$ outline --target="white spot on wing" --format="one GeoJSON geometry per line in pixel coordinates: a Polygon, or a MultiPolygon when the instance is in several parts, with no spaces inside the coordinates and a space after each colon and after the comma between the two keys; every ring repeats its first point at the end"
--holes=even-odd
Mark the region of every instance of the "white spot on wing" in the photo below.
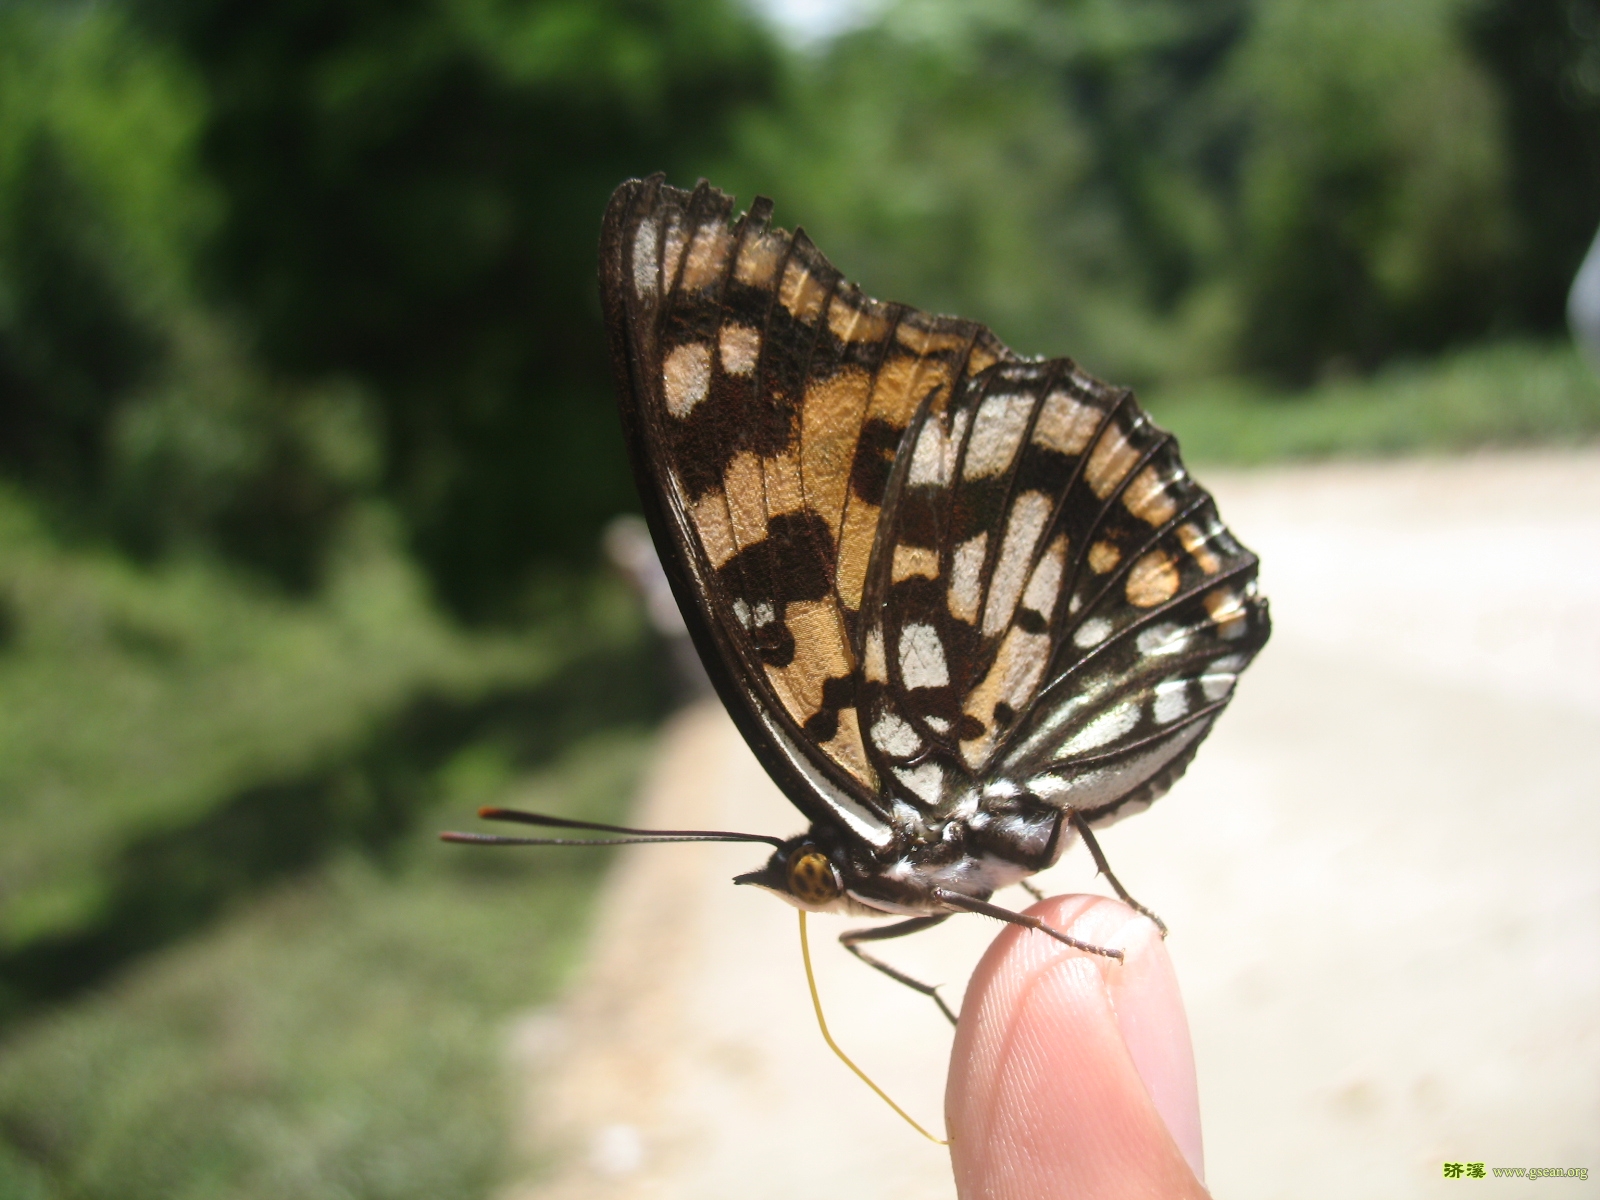
{"type": "Polygon", "coordinates": [[[732,603],[732,608],[739,624],[748,630],[751,622],[751,611],[749,605],[741,598],[736,598],[732,603]]]}
{"type": "Polygon", "coordinates": [[[1105,746],[1131,731],[1139,723],[1140,713],[1138,702],[1129,700],[1097,717],[1060,747],[1059,754],[1064,757],[1105,746]]]}
{"type": "Polygon", "coordinates": [[[947,481],[946,470],[946,443],[943,430],[938,416],[934,415],[927,420],[918,436],[907,481],[909,486],[942,485],[947,481]]]}
{"type": "Polygon", "coordinates": [[[1194,631],[1190,628],[1170,623],[1161,623],[1141,631],[1136,638],[1136,647],[1141,655],[1156,656],[1180,653],[1189,645],[1194,631]]]}
{"type": "Polygon", "coordinates": [[[962,470],[965,479],[979,478],[1002,473],[1009,467],[1022,438],[1034,401],[1029,395],[999,394],[986,397],[977,411],[962,470]]]}
{"type": "Polygon", "coordinates": [[[894,714],[885,711],[876,721],[871,730],[872,741],[884,753],[893,757],[907,757],[921,748],[921,740],[909,724],[894,714]]]}
{"type": "Polygon", "coordinates": [[[1237,677],[1232,673],[1218,674],[1214,673],[1201,676],[1199,680],[1202,691],[1208,701],[1217,701],[1229,695],[1234,686],[1237,677]]]}
{"type": "Polygon", "coordinates": [[[632,261],[632,272],[637,296],[647,298],[655,294],[657,283],[657,259],[659,248],[659,229],[654,220],[646,220],[639,225],[634,234],[632,261]]]}
{"type": "Polygon", "coordinates": [[[954,478],[955,464],[970,416],[970,410],[962,409],[951,418],[949,433],[945,443],[945,460],[943,470],[943,479],[947,482],[954,478]]]}
{"type": "Polygon", "coordinates": [[[987,531],[959,545],[953,552],[951,576],[947,604],[952,615],[969,623],[976,623],[981,589],[981,575],[987,547],[987,531]]]}
{"type": "Polygon", "coordinates": [[[1081,648],[1087,649],[1099,644],[1112,632],[1112,622],[1105,617],[1096,617],[1083,622],[1073,634],[1073,643],[1081,648]]]}
{"type": "Polygon", "coordinates": [[[663,383],[666,406],[673,417],[684,418],[707,396],[710,378],[710,347],[702,343],[692,343],[675,348],[670,352],[663,366],[663,383]]]}
{"type": "Polygon", "coordinates": [[[1183,679],[1172,679],[1158,684],[1155,690],[1156,694],[1152,709],[1153,716],[1157,723],[1166,724],[1178,719],[1189,712],[1188,681],[1183,679]]]}
{"type": "Polygon", "coordinates": [[[912,769],[895,768],[893,773],[916,795],[930,805],[937,804],[942,795],[944,779],[943,769],[934,763],[927,763],[912,769]]]}
{"type": "Polygon", "coordinates": [[[1037,565],[1022,598],[1022,604],[1048,620],[1053,613],[1061,582],[1067,541],[1063,534],[1055,538],[1037,565]]]}
{"type": "Polygon", "coordinates": [[[942,644],[936,631],[930,624],[912,623],[904,626],[899,643],[899,665],[904,686],[909,689],[946,686],[949,682],[948,670],[942,644]]]}
{"type": "Polygon", "coordinates": [[[941,717],[933,716],[928,716],[924,718],[927,725],[939,733],[946,733],[951,727],[951,722],[941,717]]]}
{"type": "Polygon", "coordinates": [[[1033,794],[1046,801],[1050,801],[1064,794],[1070,790],[1070,785],[1061,777],[1049,774],[1043,774],[1034,777],[1028,781],[1028,790],[1033,794]]]}
{"type": "Polygon", "coordinates": [[[758,361],[761,341],[759,331],[750,326],[731,324],[722,328],[719,333],[719,349],[723,370],[730,375],[744,375],[753,371],[758,361]]]}
{"type": "Polygon", "coordinates": [[[994,637],[1009,624],[1022,590],[1033,550],[1051,510],[1052,501],[1044,492],[1028,491],[1017,498],[1012,508],[998,561],[991,582],[982,628],[985,636],[994,637]]]}
{"type": "Polygon", "coordinates": [[[663,241],[662,266],[662,279],[665,286],[670,289],[677,281],[679,265],[686,247],[688,234],[676,213],[669,213],[665,225],[665,235],[663,241]]]}

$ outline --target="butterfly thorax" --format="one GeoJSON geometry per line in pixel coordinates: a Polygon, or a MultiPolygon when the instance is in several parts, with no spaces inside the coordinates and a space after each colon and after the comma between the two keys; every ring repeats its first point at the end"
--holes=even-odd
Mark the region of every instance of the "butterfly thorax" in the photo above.
{"type": "Polygon", "coordinates": [[[950,911],[936,896],[941,889],[981,900],[1054,863],[1071,839],[1071,829],[1062,811],[1024,793],[987,797],[976,790],[955,816],[929,817],[899,827],[895,841],[882,851],[869,851],[840,835],[836,826],[819,823],[775,852],[763,869],[739,877],[735,882],[759,885],[802,909],[872,915],[924,915],[950,911]]]}

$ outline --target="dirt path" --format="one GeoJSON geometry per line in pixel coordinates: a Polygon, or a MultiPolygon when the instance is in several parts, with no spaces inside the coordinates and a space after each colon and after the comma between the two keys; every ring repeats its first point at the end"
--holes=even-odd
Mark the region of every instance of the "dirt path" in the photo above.
{"type": "MultiPolygon", "coordinates": [[[[1600,1195],[1600,518],[1600,452],[1279,470],[1211,479],[1228,522],[1261,554],[1277,632],[1187,778],[1151,811],[1109,831],[1104,845],[1125,882],[1168,919],[1197,1046],[1211,1187],[1232,1200],[1524,1192],[1529,1184],[1443,1180],[1442,1162],[1590,1167],[1591,1181],[1545,1181],[1565,1197],[1600,1195]]],[[[515,1031],[513,1052],[528,1081],[520,1127],[532,1164],[517,1199],[804,1197],[934,1200],[954,1195],[943,1153],[908,1130],[830,1056],[809,1013],[791,909],[726,880],[761,859],[757,847],[643,847],[618,859],[585,977],[558,1012],[532,1015],[515,1031]]],[[[641,822],[793,833],[802,822],[767,781],[719,710],[695,709],[672,723],[642,802],[641,822]]],[[[869,972],[827,944],[818,972],[836,1035],[918,1117],[939,1127],[948,1029],[928,1003],[869,972]]],[[[895,960],[958,991],[994,928],[974,917],[896,946],[895,960]]],[[[1092,886],[1087,863],[1074,856],[1045,881],[1056,892],[1092,886]]]]}

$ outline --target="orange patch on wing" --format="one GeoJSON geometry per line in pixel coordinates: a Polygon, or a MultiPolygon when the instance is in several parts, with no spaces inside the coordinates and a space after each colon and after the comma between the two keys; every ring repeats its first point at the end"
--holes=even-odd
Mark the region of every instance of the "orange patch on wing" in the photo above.
{"type": "Polygon", "coordinates": [[[1210,617],[1219,627],[1219,635],[1225,638],[1237,636],[1244,631],[1246,612],[1243,601],[1239,594],[1231,588],[1219,588],[1207,594],[1204,598],[1203,603],[1210,617]]]}
{"type": "Polygon", "coordinates": [[[779,302],[799,322],[809,325],[817,318],[827,297],[828,286],[820,280],[797,258],[792,258],[786,266],[778,294],[779,302]]]}
{"type": "Polygon", "coordinates": [[[1185,551],[1189,554],[1204,573],[1213,574],[1220,570],[1221,563],[1218,557],[1208,546],[1207,539],[1201,530],[1193,524],[1186,522],[1178,527],[1176,531],[1179,540],[1185,551]]]}
{"type": "Polygon", "coordinates": [[[821,745],[821,749],[858,779],[870,787],[876,788],[878,783],[876,775],[869,763],[860,729],[857,710],[852,707],[839,710],[838,730],[834,737],[821,745]]]}
{"type": "Polygon", "coordinates": [[[930,327],[924,327],[909,315],[896,329],[896,340],[919,356],[959,351],[965,348],[968,338],[965,333],[930,327]]]}
{"type": "Polygon", "coordinates": [[[1177,506],[1175,501],[1166,489],[1164,482],[1153,465],[1145,468],[1135,477],[1123,494],[1122,502],[1131,514],[1153,526],[1159,526],[1175,515],[1177,506]]]}
{"type": "Polygon", "coordinates": [[[734,539],[739,549],[761,542],[767,535],[767,524],[764,474],[760,459],[752,452],[744,451],[734,457],[724,471],[724,488],[734,539]]]}
{"type": "Polygon", "coordinates": [[[997,728],[994,711],[997,704],[1007,704],[1016,712],[1021,712],[1032,697],[1048,664],[1050,641],[1048,634],[1032,634],[1012,625],[1001,642],[994,661],[985,677],[968,695],[963,705],[963,712],[984,724],[984,732],[977,737],[960,742],[961,752],[969,767],[976,769],[986,760],[1003,731],[997,728]]]}
{"type": "Polygon", "coordinates": [[[1125,594],[1130,604],[1142,608],[1148,608],[1166,601],[1177,592],[1180,582],[1179,572],[1171,556],[1158,548],[1147,553],[1135,562],[1128,575],[1125,587],[1125,594]]]}
{"type": "Polygon", "coordinates": [[[1122,429],[1112,423],[1098,440],[1085,468],[1085,477],[1095,495],[1103,500],[1124,479],[1139,457],[1139,451],[1132,446],[1122,429]]]}
{"type": "Polygon", "coordinates": [[[848,677],[854,665],[837,605],[831,600],[789,602],[782,620],[795,640],[794,659],[784,667],[766,666],[767,675],[791,716],[801,725],[822,707],[824,682],[830,678],[848,677]]]}
{"type": "Polygon", "coordinates": [[[898,544],[894,549],[891,567],[891,582],[898,582],[914,576],[937,579],[939,572],[939,555],[935,549],[898,544]]]}
{"type": "Polygon", "coordinates": [[[978,374],[1000,360],[1000,355],[985,346],[979,344],[974,346],[967,362],[966,371],[969,376],[978,374]]]}
{"type": "Polygon", "coordinates": [[[772,232],[766,232],[757,237],[745,240],[740,249],[735,268],[736,278],[745,285],[760,288],[770,286],[787,245],[787,238],[772,232]]]}
{"type": "Polygon", "coordinates": [[[732,245],[731,235],[725,227],[716,222],[701,227],[696,233],[683,266],[681,285],[685,290],[700,291],[721,280],[732,245]]]}
{"type": "Polygon", "coordinates": [[[952,376],[952,367],[943,360],[892,354],[878,372],[867,415],[880,419],[897,429],[904,429],[919,404],[930,391],[935,392],[929,411],[937,413],[943,410],[952,376]]]}
{"type": "Polygon", "coordinates": [[[878,506],[868,504],[857,498],[848,506],[839,540],[839,552],[836,587],[841,599],[850,610],[855,611],[860,608],[865,579],[881,511],[878,506]]]}
{"type": "Polygon", "coordinates": [[[801,421],[801,467],[805,496],[810,507],[823,517],[837,540],[851,471],[867,402],[871,376],[858,367],[848,367],[830,378],[812,384],[805,393],[801,421]]]}
{"type": "Polygon", "coordinates": [[[829,305],[828,316],[828,327],[836,338],[845,343],[865,343],[881,341],[888,333],[890,323],[883,306],[856,293],[849,301],[836,295],[829,305]]]}
{"type": "Polygon", "coordinates": [[[1121,560],[1121,550],[1113,544],[1105,541],[1097,541],[1091,545],[1088,555],[1088,563],[1094,574],[1105,574],[1112,570],[1121,560]]]}
{"type": "Polygon", "coordinates": [[[689,505],[689,512],[705,554],[713,568],[719,568],[735,555],[737,548],[725,494],[715,489],[689,505]]]}
{"type": "Polygon", "coordinates": [[[796,454],[792,453],[762,460],[765,481],[766,513],[770,517],[800,510],[804,504],[799,464],[796,454]]]}

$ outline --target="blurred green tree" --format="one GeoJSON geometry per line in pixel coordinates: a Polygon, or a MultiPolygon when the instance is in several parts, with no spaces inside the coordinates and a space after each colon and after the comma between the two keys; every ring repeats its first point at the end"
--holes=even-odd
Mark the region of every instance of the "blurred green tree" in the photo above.
{"type": "Polygon", "coordinates": [[[846,267],[881,292],[983,317],[1024,350],[1071,350],[1092,368],[1134,383],[1220,371],[1252,371],[1293,386],[1509,331],[1557,329],[1561,294],[1600,215],[1594,0],[1346,0],[1009,0],[980,6],[956,0],[899,0],[874,25],[842,37],[791,73],[784,109],[746,124],[746,182],[785,198],[846,267]]]}
{"type": "Polygon", "coordinates": [[[767,97],[776,53],[762,26],[730,0],[326,0],[240,5],[223,0],[143,0],[139,7],[150,27],[179,45],[202,75],[207,97],[202,159],[222,198],[221,224],[209,261],[216,296],[247,313],[266,363],[296,379],[354,378],[376,404],[382,445],[382,487],[404,516],[412,547],[456,612],[478,618],[506,612],[537,563],[589,556],[601,520],[634,503],[615,418],[594,280],[598,215],[619,180],[663,168],[683,180],[723,148],[730,112],[767,97]]]}
{"type": "Polygon", "coordinates": [[[757,187],[781,198],[789,220],[802,219],[843,268],[877,293],[982,318],[1021,351],[1056,354],[1069,347],[1093,369],[1138,382],[1215,361],[1219,341],[1194,302],[1215,278],[1228,246],[1228,192],[1240,137],[1238,117],[1215,99],[1218,74],[1246,29],[1247,0],[1018,0],[981,6],[949,0],[903,0],[874,25],[847,35],[788,74],[784,107],[745,122],[741,188],[757,187]]]}
{"type": "Polygon", "coordinates": [[[112,537],[143,557],[186,547],[218,550],[299,589],[313,585],[337,519],[367,470],[348,389],[301,390],[276,384],[252,365],[231,325],[194,295],[193,260],[214,223],[215,199],[195,159],[204,98],[180,59],[141,35],[112,7],[17,3],[0,7],[0,469],[45,499],[62,533],[112,537]]]}
{"type": "Polygon", "coordinates": [[[587,556],[600,520],[633,502],[617,432],[593,286],[595,220],[616,181],[655,169],[778,197],[782,221],[806,223],[843,269],[878,294],[984,318],[1022,351],[1075,354],[1096,372],[1137,384],[1242,370],[1297,384],[1505,331],[1556,331],[1566,284],[1600,216],[1600,20],[1594,0],[1015,0],[898,0],[869,25],[823,45],[786,52],[736,0],[278,0],[250,6],[207,0],[64,4],[9,0],[0,19],[0,469],[48,498],[64,527],[110,533],[146,557],[190,545],[218,551],[309,590],[354,500],[379,492],[393,503],[439,594],[464,616],[513,615],[543,564],[587,556]]]}
{"type": "Polygon", "coordinates": [[[1511,193],[1514,217],[1512,268],[1508,289],[1512,319],[1522,327],[1551,332],[1562,328],[1567,291],[1600,222],[1600,5],[1593,0],[1485,0],[1468,9],[1468,28],[1474,46],[1499,83],[1503,101],[1503,118],[1512,169],[1511,193]]]}
{"type": "Polygon", "coordinates": [[[1270,0],[1261,4],[1230,81],[1248,117],[1238,214],[1241,362],[1301,384],[1326,371],[1369,370],[1396,353],[1429,352],[1485,333],[1501,314],[1509,250],[1504,146],[1497,127],[1495,91],[1460,37],[1456,0],[1351,0],[1331,5],[1308,0],[1270,0]]]}

